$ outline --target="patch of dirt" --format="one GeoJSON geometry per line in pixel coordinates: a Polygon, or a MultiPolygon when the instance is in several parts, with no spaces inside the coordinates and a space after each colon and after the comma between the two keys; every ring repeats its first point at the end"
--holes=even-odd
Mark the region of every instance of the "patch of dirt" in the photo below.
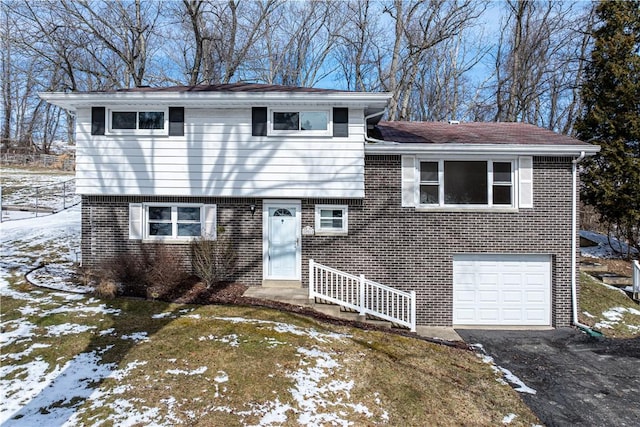
{"type": "Polygon", "coordinates": [[[627,260],[613,259],[598,259],[597,262],[604,265],[608,267],[609,272],[618,274],[618,275],[631,277],[632,273],[632,267],[631,262],[627,260]]]}

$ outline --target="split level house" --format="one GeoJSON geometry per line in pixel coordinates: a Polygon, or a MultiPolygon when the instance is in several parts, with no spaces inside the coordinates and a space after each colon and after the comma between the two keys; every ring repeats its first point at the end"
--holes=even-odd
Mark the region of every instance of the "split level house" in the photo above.
{"type": "Polygon", "coordinates": [[[243,83],[190,87],[139,88],[106,92],[42,93],[41,98],[75,113],[77,153],[76,190],[82,197],[82,260],[90,268],[119,255],[140,252],[147,245],[162,242],[188,259],[191,240],[196,236],[216,237],[217,230],[224,230],[238,254],[236,281],[252,286],[310,286],[310,260],[406,292],[415,291],[415,319],[419,325],[569,326],[574,318],[579,288],[576,269],[577,163],[600,148],[532,125],[514,123],[381,122],[390,97],[389,93],[367,93],[243,83]]]}

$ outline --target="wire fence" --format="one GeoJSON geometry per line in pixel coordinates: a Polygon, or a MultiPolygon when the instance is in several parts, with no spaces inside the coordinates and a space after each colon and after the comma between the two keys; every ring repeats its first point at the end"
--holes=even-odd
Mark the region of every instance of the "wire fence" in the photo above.
{"type": "Polygon", "coordinates": [[[71,154],[54,155],[46,154],[32,154],[10,153],[2,153],[0,156],[0,162],[4,165],[36,166],[47,167],[55,167],[62,170],[72,171],[75,167],[75,157],[71,154]]]}
{"type": "Polygon", "coordinates": [[[75,192],[75,178],[72,179],[39,186],[0,186],[0,209],[3,213],[0,216],[0,222],[8,220],[24,218],[25,215],[9,214],[13,212],[24,212],[36,217],[57,212],[79,204],[81,199],[75,192]]]}

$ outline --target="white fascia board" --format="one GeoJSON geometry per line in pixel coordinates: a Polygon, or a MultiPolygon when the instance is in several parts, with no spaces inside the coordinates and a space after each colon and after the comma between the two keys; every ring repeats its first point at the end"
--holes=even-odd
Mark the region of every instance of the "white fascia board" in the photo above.
{"type": "Polygon", "coordinates": [[[224,107],[229,108],[262,105],[321,105],[340,106],[356,108],[385,108],[390,97],[391,93],[338,92],[237,92],[122,92],[88,93],[42,92],[38,94],[43,100],[71,111],[84,107],[97,106],[130,105],[171,105],[197,108],[210,107],[224,107]]]}
{"type": "Polygon", "coordinates": [[[587,155],[594,155],[599,152],[601,147],[597,145],[546,145],[542,144],[538,145],[526,144],[461,144],[457,143],[445,144],[394,143],[371,143],[365,144],[365,154],[391,154],[414,155],[425,155],[429,154],[442,155],[477,155],[500,154],[543,156],[578,156],[583,152],[587,155]]]}

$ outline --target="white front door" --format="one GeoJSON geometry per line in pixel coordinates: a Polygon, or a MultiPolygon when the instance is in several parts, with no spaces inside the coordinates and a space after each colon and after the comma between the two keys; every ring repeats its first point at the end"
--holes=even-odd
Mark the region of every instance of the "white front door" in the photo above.
{"type": "Polygon", "coordinates": [[[280,280],[300,280],[301,251],[300,242],[301,233],[300,210],[300,202],[282,201],[264,202],[263,218],[264,238],[263,248],[264,252],[264,279],[280,280]]]}

